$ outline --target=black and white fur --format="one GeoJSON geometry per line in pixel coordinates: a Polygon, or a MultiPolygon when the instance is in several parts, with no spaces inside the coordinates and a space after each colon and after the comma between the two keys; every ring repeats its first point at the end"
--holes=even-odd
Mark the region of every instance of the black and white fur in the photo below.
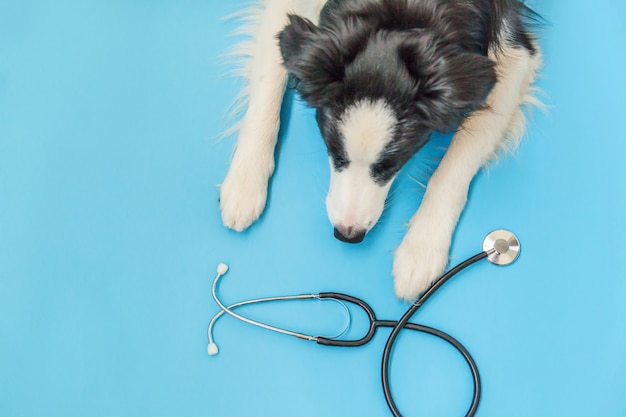
{"type": "Polygon", "coordinates": [[[326,208],[337,238],[347,242],[358,243],[379,219],[391,184],[401,168],[428,140],[433,132],[456,131],[448,150],[430,179],[420,207],[410,221],[406,235],[395,253],[393,272],[396,296],[410,301],[426,288],[446,267],[453,230],[464,207],[472,178],[501,148],[514,148],[523,134],[525,121],[520,106],[532,101],[532,84],[540,64],[540,53],[528,26],[532,12],[516,0],[265,0],[246,14],[252,41],[241,45],[239,52],[248,57],[242,73],[249,83],[242,95],[247,98],[247,107],[239,127],[239,138],[229,171],[221,187],[220,204],[224,225],[238,231],[248,228],[261,214],[266,202],[268,182],[273,172],[281,101],[290,74],[301,97],[317,111],[317,121],[328,150],[331,172],[326,208]]]}

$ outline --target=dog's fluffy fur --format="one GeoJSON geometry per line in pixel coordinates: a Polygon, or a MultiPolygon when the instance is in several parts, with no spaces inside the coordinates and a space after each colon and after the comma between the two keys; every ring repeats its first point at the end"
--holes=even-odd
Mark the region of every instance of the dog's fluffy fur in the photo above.
{"type": "Polygon", "coordinates": [[[245,229],[259,217],[265,206],[268,182],[272,174],[282,98],[289,76],[293,80],[301,97],[316,110],[318,124],[327,147],[331,170],[327,209],[336,237],[347,242],[358,243],[379,219],[391,184],[401,168],[428,140],[433,132],[456,131],[448,150],[430,179],[421,206],[410,221],[406,235],[395,253],[393,272],[396,296],[410,301],[426,288],[446,267],[452,234],[465,203],[470,183],[476,172],[502,148],[514,148],[523,134],[525,121],[520,106],[531,101],[532,84],[540,64],[540,53],[528,25],[534,13],[516,0],[266,0],[246,13],[251,41],[241,45],[238,51],[248,57],[242,73],[249,83],[242,95],[247,98],[244,115],[239,126],[239,137],[229,172],[221,187],[220,204],[224,225],[238,231],[245,229]]]}

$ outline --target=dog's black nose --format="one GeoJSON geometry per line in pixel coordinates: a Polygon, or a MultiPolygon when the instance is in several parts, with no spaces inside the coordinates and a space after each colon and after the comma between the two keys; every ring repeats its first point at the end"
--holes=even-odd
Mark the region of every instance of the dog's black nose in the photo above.
{"type": "Polygon", "coordinates": [[[338,226],[334,228],[334,236],[339,240],[343,242],[350,243],[358,243],[362,242],[364,238],[366,233],[366,229],[356,229],[352,227],[346,227],[338,226]]]}

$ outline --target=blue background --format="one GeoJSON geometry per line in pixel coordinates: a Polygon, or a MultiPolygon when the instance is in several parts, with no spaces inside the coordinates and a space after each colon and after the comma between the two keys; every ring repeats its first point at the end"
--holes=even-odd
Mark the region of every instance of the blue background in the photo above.
{"type": "MultiPolygon", "coordinates": [[[[227,303],[256,296],[335,290],[368,300],[381,318],[398,318],[408,306],[394,298],[391,275],[392,254],[423,194],[422,186],[448,137],[438,137],[400,174],[389,211],[361,245],[346,245],[334,240],[323,203],[328,180],[327,157],[311,112],[297,100],[285,112],[278,163],[266,212],[254,226],[241,235],[222,227],[216,188],[225,175],[235,138],[215,139],[228,126],[225,113],[240,84],[227,76],[233,65],[219,58],[237,39],[226,35],[237,25],[221,18],[242,8],[246,0],[229,1],[16,1],[0,1],[0,416],[387,416],[379,379],[380,357],[388,331],[383,329],[369,346],[357,349],[326,348],[248,326],[226,317],[215,326],[220,355],[208,357],[206,327],[217,308],[210,296],[210,286],[218,261],[232,266],[220,289],[227,303]]],[[[479,364],[485,388],[478,416],[626,416],[626,162],[625,96],[626,82],[626,3],[618,0],[578,1],[534,2],[548,23],[541,31],[545,66],[538,84],[549,113],[534,112],[524,143],[514,156],[506,156],[475,179],[450,252],[453,264],[479,251],[484,234],[495,228],[507,228],[518,234],[523,248],[519,261],[504,269],[483,262],[464,272],[435,296],[413,320],[447,330],[467,345],[479,364]]],[[[398,404],[407,416],[463,416],[471,394],[471,378],[461,358],[444,343],[425,336],[402,334],[392,359],[392,384],[398,404]]],[[[333,304],[314,303],[246,308],[248,314],[316,333],[332,332],[343,324],[342,311],[333,304]]],[[[354,334],[363,327],[363,315],[355,315],[354,334]]]]}

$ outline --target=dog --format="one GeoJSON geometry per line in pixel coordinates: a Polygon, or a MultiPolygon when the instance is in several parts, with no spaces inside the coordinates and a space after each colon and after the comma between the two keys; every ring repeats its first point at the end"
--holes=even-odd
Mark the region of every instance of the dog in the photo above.
{"type": "Polygon", "coordinates": [[[428,182],[422,203],[409,222],[407,233],[395,252],[392,272],[396,297],[412,301],[442,273],[447,264],[452,235],[467,199],[468,190],[474,175],[503,149],[515,149],[525,131],[524,105],[534,104],[533,83],[542,62],[534,31],[535,13],[518,0],[265,0],[243,14],[252,40],[239,46],[238,53],[247,57],[242,72],[248,83],[241,96],[245,98],[245,111],[239,124],[237,145],[227,174],[220,188],[220,208],[224,225],[239,232],[249,227],[262,213],[266,204],[268,182],[273,172],[281,103],[289,79],[303,100],[316,110],[316,119],[327,148],[330,165],[330,183],[325,205],[337,239],[350,243],[360,243],[381,217],[391,184],[407,161],[427,143],[433,132],[455,132],[448,149],[428,182]]]}

